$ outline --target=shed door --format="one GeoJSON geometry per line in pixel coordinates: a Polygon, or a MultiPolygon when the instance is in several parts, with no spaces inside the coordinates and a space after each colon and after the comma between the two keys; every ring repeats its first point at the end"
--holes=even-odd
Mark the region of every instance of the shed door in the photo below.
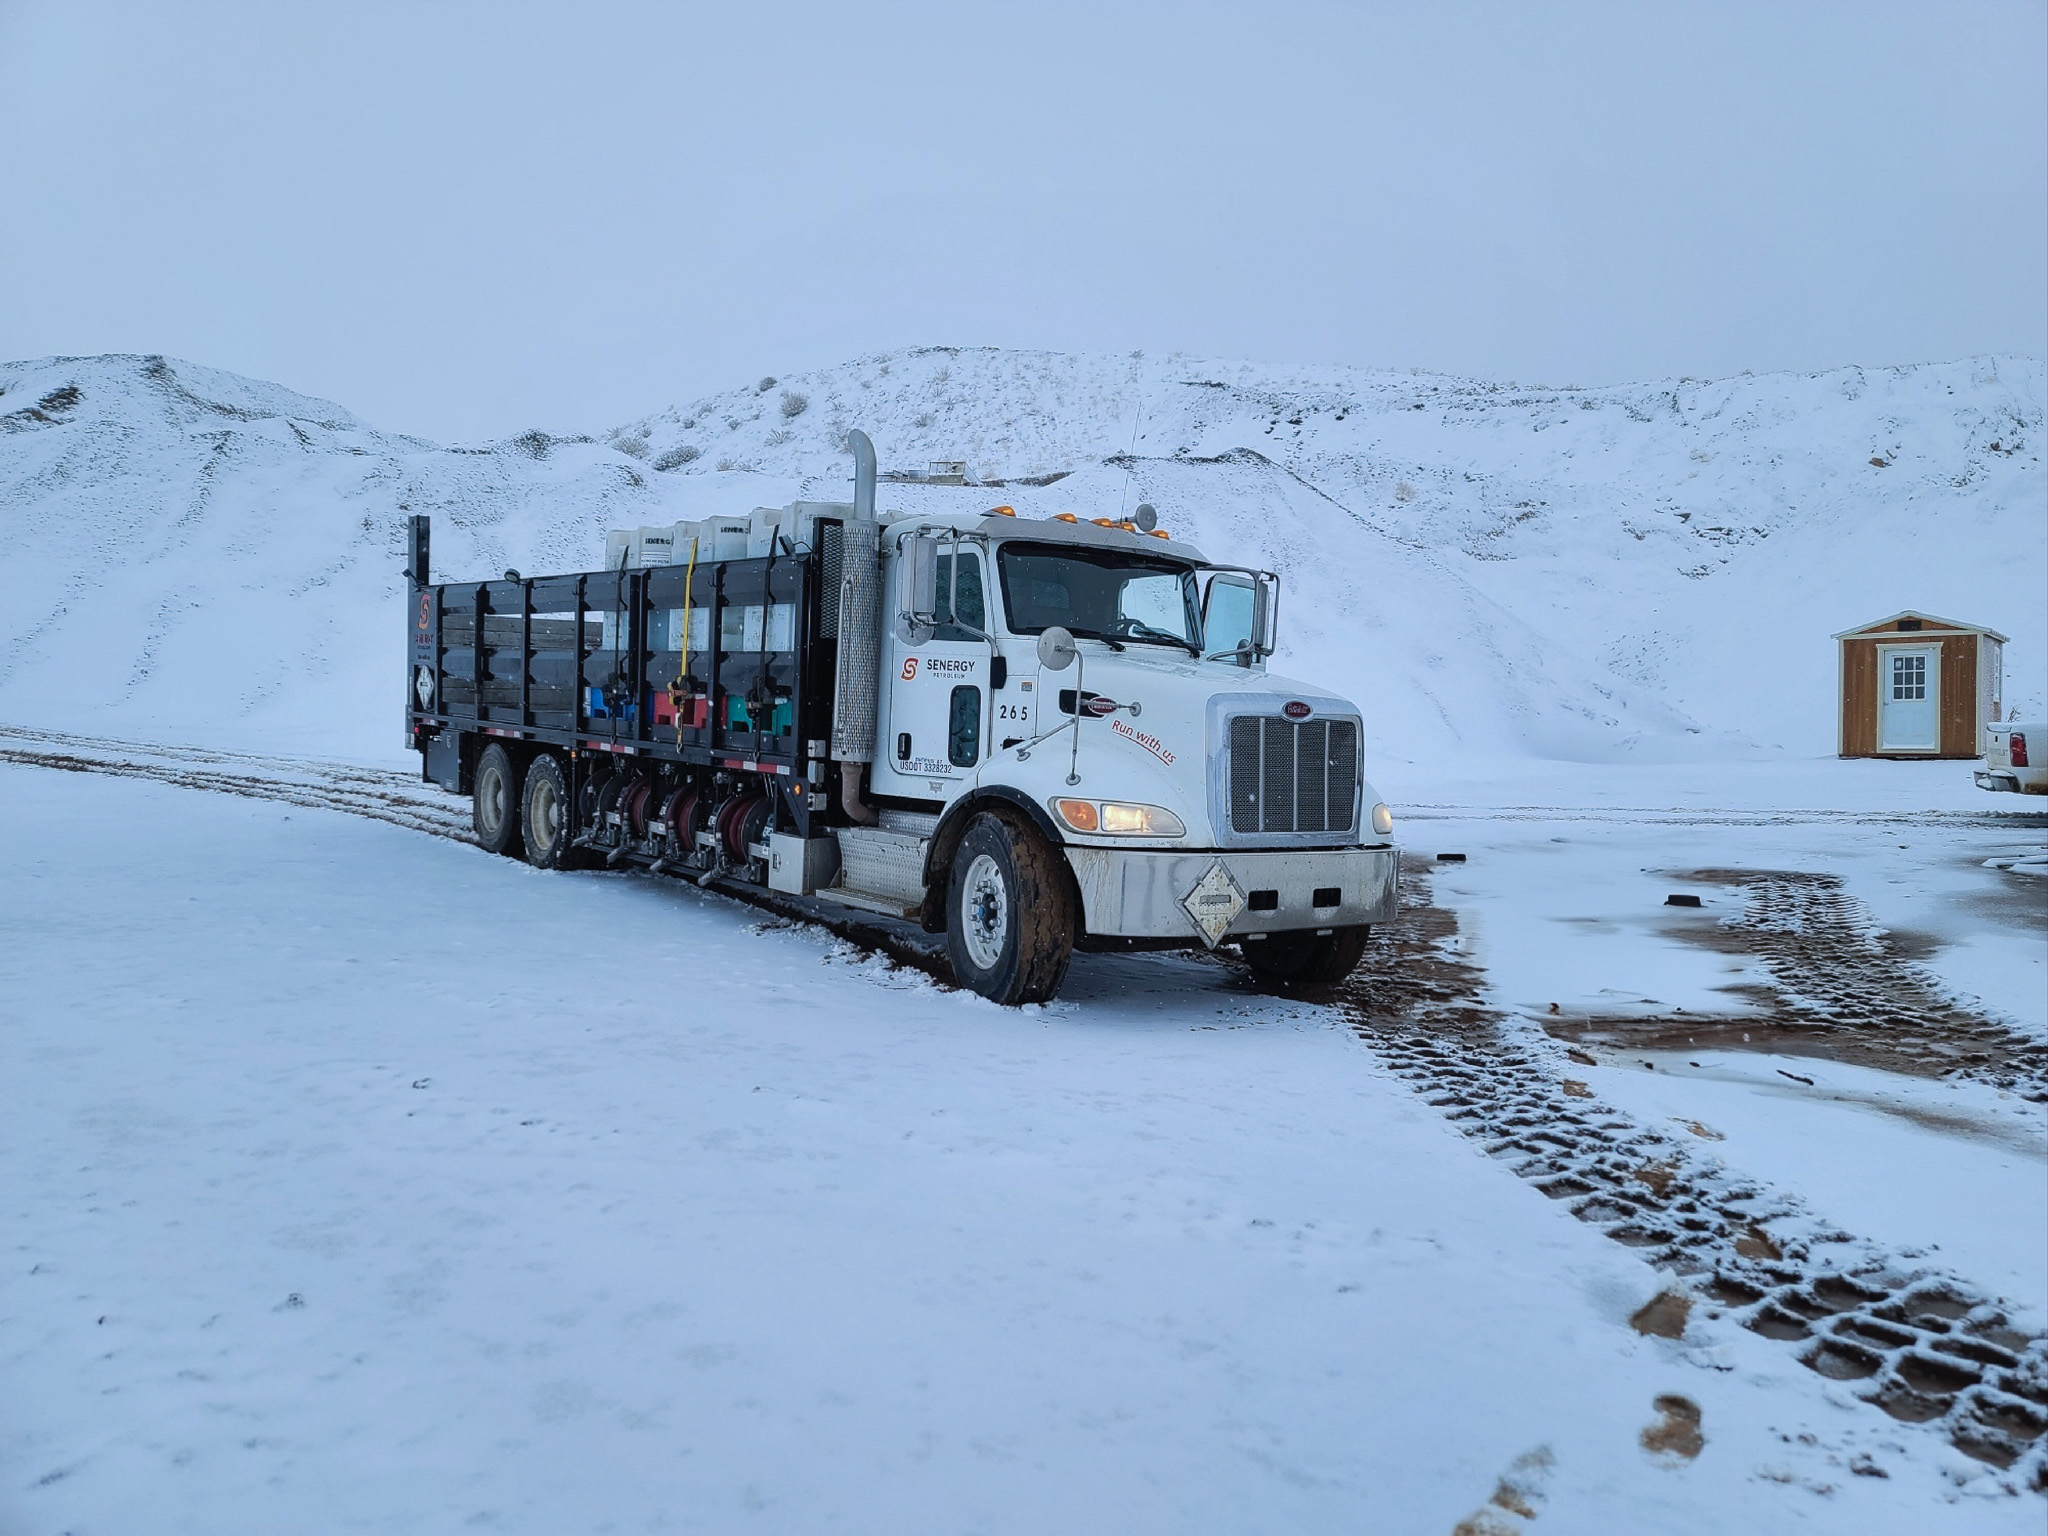
{"type": "Polygon", "coordinates": [[[1939,747],[1939,647],[1933,646],[1880,648],[1879,693],[1879,751],[1936,751],[1939,747]]]}

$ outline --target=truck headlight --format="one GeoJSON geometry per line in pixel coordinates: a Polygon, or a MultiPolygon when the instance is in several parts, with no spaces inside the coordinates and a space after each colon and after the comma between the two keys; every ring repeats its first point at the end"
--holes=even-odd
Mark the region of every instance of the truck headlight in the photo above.
{"type": "Polygon", "coordinates": [[[1393,817],[1389,806],[1383,802],[1374,805],[1370,814],[1370,823],[1375,833],[1382,836],[1390,835],[1393,827],[1393,817]]]}
{"type": "Polygon", "coordinates": [[[1075,832],[1154,837],[1178,837],[1184,835],[1185,827],[1179,817],[1164,808],[1148,805],[1113,801],[1103,802],[1063,798],[1053,801],[1055,811],[1066,826],[1075,832]]]}

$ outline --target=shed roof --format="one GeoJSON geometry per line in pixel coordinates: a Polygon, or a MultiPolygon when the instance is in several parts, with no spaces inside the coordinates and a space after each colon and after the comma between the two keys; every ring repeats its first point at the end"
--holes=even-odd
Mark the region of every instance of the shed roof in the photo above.
{"type": "Polygon", "coordinates": [[[1918,619],[1931,629],[1943,631],[1980,634],[2002,643],[2009,642],[2009,637],[1989,627],[1949,620],[1917,610],[1903,610],[1890,616],[1863,624],[1835,634],[1831,637],[1838,640],[1869,636],[1902,619],[1918,619]]]}

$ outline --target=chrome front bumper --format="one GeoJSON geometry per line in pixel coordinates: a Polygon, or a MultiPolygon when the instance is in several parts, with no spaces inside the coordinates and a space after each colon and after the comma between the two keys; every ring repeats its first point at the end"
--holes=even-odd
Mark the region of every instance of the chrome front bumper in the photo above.
{"type": "Polygon", "coordinates": [[[1089,934],[1104,937],[1183,937],[1196,944],[1213,944],[1185,903],[1219,863],[1247,904],[1232,914],[1214,942],[1254,934],[1377,924],[1390,920],[1395,913],[1398,852],[1392,847],[1299,851],[1147,851],[1068,846],[1063,850],[1077,878],[1089,934]],[[1247,903],[1270,892],[1276,904],[1267,910],[1247,903]],[[1335,904],[1316,906],[1317,893],[1338,892],[1335,904]]]}

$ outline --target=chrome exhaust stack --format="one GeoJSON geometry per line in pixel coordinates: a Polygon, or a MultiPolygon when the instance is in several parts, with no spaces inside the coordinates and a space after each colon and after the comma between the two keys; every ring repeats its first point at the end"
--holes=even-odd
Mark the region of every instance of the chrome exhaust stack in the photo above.
{"type": "Polygon", "coordinates": [[[846,436],[854,462],[853,514],[842,526],[842,553],[831,755],[840,764],[842,804],[851,820],[873,825],[878,814],[861,799],[861,770],[873,759],[880,677],[880,623],[879,526],[875,510],[877,472],[874,447],[865,432],[854,428],[846,436]]]}

